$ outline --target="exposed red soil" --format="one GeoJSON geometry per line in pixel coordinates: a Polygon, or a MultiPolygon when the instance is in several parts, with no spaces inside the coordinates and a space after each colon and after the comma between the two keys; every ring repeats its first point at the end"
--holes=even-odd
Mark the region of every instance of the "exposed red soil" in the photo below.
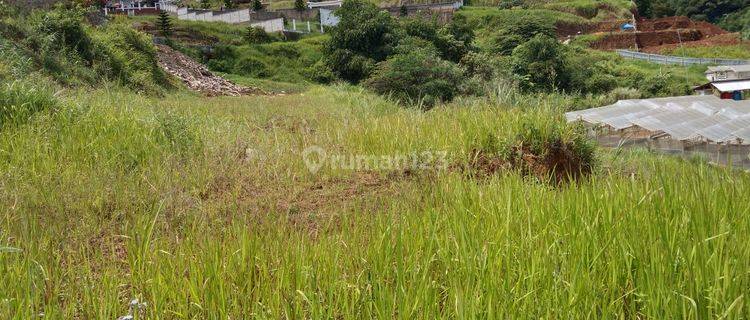
{"type": "MultiPolygon", "coordinates": [[[[671,51],[680,47],[691,47],[714,46],[728,46],[741,44],[741,38],[739,33],[729,33],[725,34],[717,35],[696,41],[688,42],[681,44],[667,44],[659,46],[648,47],[643,49],[642,52],[660,54],[671,51]]],[[[748,45],[748,50],[750,50],[750,42],[748,45]]]]}
{"type": "MultiPolygon", "coordinates": [[[[622,25],[631,21],[622,19],[605,21],[586,25],[574,25],[558,24],[558,36],[565,37],[580,34],[600,34],[602,38],[591,43],[591,47],[602,50],[648,48],[707,40],[717,36],[728,34],[728,32],[717,26],[707,22],[695,21],[683,16],[654,19],[640,19],[636,22],[637,32],[624,32],[620,30],[622,25]]],[[[722,41],[726,38],[716,38],[722,41]]]]}
{"type": "Polygon", "coordinates": [[[591,42],[590,47],[602,50],[645,48],[673,44],[686,43],[701,40],[705,38],[704,34],[699,30],[687,29],[682,30],[666,30],[647,32],[614,33],[603,36],[601,39],[591,42]]]}

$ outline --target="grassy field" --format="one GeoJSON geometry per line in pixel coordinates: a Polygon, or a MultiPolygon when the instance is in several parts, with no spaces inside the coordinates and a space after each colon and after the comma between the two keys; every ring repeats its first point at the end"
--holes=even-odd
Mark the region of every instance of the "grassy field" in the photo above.
{"type": "Polygon", "coordinates": [[[330,155],[359,155],[375,157],[445,151],[447,164],[464,163],[475,146],[489,135],[509,142],[531,122],[541,131],[558,130],[566,138],[574,131],[561,125],[560,99],[524,99],[504,91],[487,100],[463,99],[426,113],[401,107],[352,87],[335,85],[284,96],[205,98],[177,92],[161,98],[139,96],[115,87],[58,93],[55,104],[25,122],[5,122],[0,138],[0,318],[99,318],[112,319],[127,314],[132,298],[140,318],[188,319],[265,318],[698,318],[743,318],[750,314],[746,296],[750,281],[750,222],[747,218],[750,205],[740,197],[750,192],[749,175],[694,162],[636,152],[599,152],[599,164],[592,177],[557,187],[509,172],[481,178],[463,174],[452,165],[432,170],[362,169],[355,165],[326,165],[313,174],[303,160],[306,148],[317,145],[330,155]]]}
{"type": "Polygon", "coordinates": [[[693,57],[714,58],[739,59],[746,59],[750,60],[750,41],[749,43],[727,46],[712,46],[690,47],[675,48],[670,50],[664,50],[662,54],[693,57]]]}

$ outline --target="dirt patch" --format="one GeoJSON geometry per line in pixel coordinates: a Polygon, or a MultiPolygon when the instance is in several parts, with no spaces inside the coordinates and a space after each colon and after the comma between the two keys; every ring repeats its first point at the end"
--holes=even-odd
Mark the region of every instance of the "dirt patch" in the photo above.
{"type": "Polygon", "coordinates": [[[510,156],[502,156],[475,149],[472,153],[467,165],[459,165],[458,168],[463,172],[473,177],[478,178],[488,177],[502,171],[510,171],[515,170],[525,176],[532,176],[542,181],[548,181],[556,185],[578,180],[582,177],[587,176],[592,172],[592,167],[590,162],[580,158],[575,152],[573,143],[564,143],[557,141],[546,144],[543,149],[547,151],[542,154],[533,151],[531,147],[524,144],[512,148],[510,156]]]}
{"type": "Polygon", "coordinates": [[[365,212],[376,212],[388,205],[390,199],[397,195],[401,184],[417,176],[412,172],[406,171],[380,172],[362,171],[343,177],[327,177],[323,176],[311,181],[296,181],[287,185],[282,185],[258,181],[258,177],[236,175],[241,173],[217,176],[198,196],[205,206],[221,206],[231,204],[227,220],[237,219],[237,211],[249,213],[245,218],[250,224],[269,219],[276,219],[277,215],[285,216],[292,226],[311,235],[315,236],[328,225],[335,225],[340,215],[355,210],[365,212]]]}
{"type": "MultiPolygon", "coordinates": [[[[742,43],[740,33],[728,33],[730,34],[715,35],[701,40],[689,42],[673,44],[667,44],[644,48],[643,52],[661,54],[668,53],[680,47],[693,47],[716,46],[728,46],[737,45],[742,43]]],[[[748,49],[750,52],[750,45],[748,45],[748,49]]]]}
{"type": "Polygon", "coordinates": [[[669,30],[649,32],[625,33],[615,33],[604,35],[599,39],[590,43],[590,47],[601,50],[647,48],[673,44],[688,43],[700,40],[706,38],[701,31],[692,29],[686,29],[684,30],[669,30]]]}
{"type": "Polygon", "coordinates": [[[600,34],[600,39],[591,42],[590,47],[602,50],[625,49],[644,49],[667,45],[686,44],[710,39],[714,37],[726,35],[728,32],[717,26],[707,22],[695,21],[682,16],[654,19],[641,19],[636,22],[637,32],[630,31],[624,32],[620,29],[623,24],[632,22],[628,20],[612,20],[581,26],[574,26],[558,25],[558,36],[565,36],[579,34],[600,34]]]}
{"type": "Polygon", "coordinates": [[[156,45],[158,54],[158,63],[166,72],[174,76],[182,81],[191,89],[199,92],[207,96],[235,96],[257,94],[268,94],[261,89],[239,86],[229,81],[212,73],[203,65],[194,61],[183,54],[165,45],[156,45]]]}

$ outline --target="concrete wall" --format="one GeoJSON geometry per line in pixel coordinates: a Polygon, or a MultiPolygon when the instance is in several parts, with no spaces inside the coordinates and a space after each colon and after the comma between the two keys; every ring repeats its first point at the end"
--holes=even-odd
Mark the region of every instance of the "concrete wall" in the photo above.
{"type": "Polygon", "coordinates": [[[279,32],[283,30],[283,21],[278,13],[253,12],[249,9],[232,10],[222,11],[200,10],[192,10],[185,7],[179,7],[173,4],[161,3],[161,7],[166,11],[177,15],[178,20],[210,22],[221,22],[234,24],[252,22],[251,25],[261,27],[267,32],[279,32]]]}
{"type": "Polygon", "coordinates": [[[294,9],[280,9],[272,11],[274,13],[288,20],[315,20],[318,18],[319,10],[318,8],[314,8],[310,9],[302,10],[302,11],[294,9]]]}
{"type": "Polygon", "coordinates": [[[320,17],[320,21],[323,26],[329,26],[327,27],[339,25],[338,24],[340,20],[339,16],[334,15],[333,10],[329,9],[319,9],[320,17]]]}
{"type": "Polygon", "coordinates": [[[284,19],[282,18],[278,18],[276,19],[263,21],[259,22],[251,23],[251,26],[264,28],[263,29],[267,32],[279,32],[283,31],[284,27],[284,19]]]}

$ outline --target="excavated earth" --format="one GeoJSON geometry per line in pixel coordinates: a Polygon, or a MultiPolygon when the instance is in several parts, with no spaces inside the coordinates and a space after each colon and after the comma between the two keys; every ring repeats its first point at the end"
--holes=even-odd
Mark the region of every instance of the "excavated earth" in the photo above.
{"type": "Polygon", "coordinates": [[[715,38],[717,43],[725,43],[729,38],[725,35],[729,33],[718,26],[702,21],[695,21],[683,16],[654,19],[641,19],[636,22],[638,32],[622,32],[619,27],[626,23],[630,23],[630,20],[610,20],[582,26],[566,25],[558,25],[558,36],[565,37],[581,34],[599,34],[601,39],[589,43],[592,48],[603,50],[639,48],[649,52],[648,48],[653,48],[678,44],[701,43],[711,44],[715,38]]]}
{"type": "Polygon", "coordinates": [[[263,90],[256,88],[240,86],[229,81],[210,72],[206,67],[183,54],[165,45],[156,45],[158,56],[158,64],[168,73],[181,80],[191,89],[199,92],[207,96],[239,96],[244,95],[267,94],[263,90]]]}

